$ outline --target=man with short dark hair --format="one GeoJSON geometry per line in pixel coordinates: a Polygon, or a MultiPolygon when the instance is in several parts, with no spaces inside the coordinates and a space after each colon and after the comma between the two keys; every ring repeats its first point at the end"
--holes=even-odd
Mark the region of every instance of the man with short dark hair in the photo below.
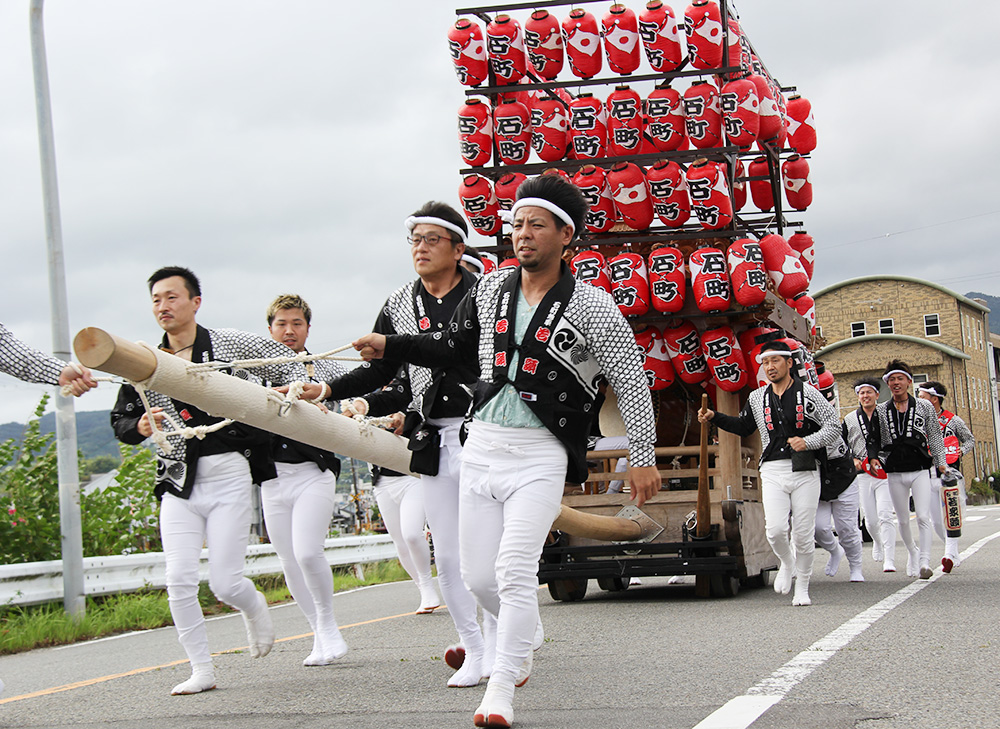
{"type": "MultiPolygon", "coordinates": [[[[215,596],[243,612],[252,658],[267,655],[274,641],[274,631],[264,595],[243,575],[245,555],[252,521],[252,484],[273,477],[275,470],[268,453],[269,436],[262,431],[235,422],[200,439],[173,439],[168,448],[157,445],[157,474],[154,492],[161,501],[160,528],[166,565],[166,586],[174,625],[192,668],[192,677],[172,688],[173,695],[197,693],[215,688],[215,678],[204,618],[198,599],[200,553],[206,543],[209,551],[209,585],[215,596]]],[[[195,322],[201,303],[201,283],[190,269],[172,266],[159,269],[147,280],[155,318],[165,333],[159,349],[194,362],[293,357],[295,352],[271,339],[231,329],[206,329],[195,322]]],[[[151,410],[147,413],[135,388],[123,385],[110,417],[116,436],[125,443],[139,445],[168,417],[175,423],[191,426],[212,425],[221,421],[195,407],[152,391],[146,391],[151,410]]],[[[281,383],[304,379],[305,373],[301,364],[274,364],[236,372],[241,377],[281,383]]]]}
{"type": "Polygon", "coordinates": [[[650,395],[632,331],[608,293],[576,281],[561,256],[582,228],[587,205],[577,188],[557,176],[543,175],[522,183],[511,211],[513,248],[519,264],[481,277],[459,305],[448,328],[421,336],[371,334],[353,343],[363,356],[434,366],[454,361],[480,370],[481,380],[462,460],[460,514],[462,574],[484,610],[498,618],[495,658],[484,698],[473,716],[476,726],[510,727],[514,688],[526,682],[531,668],[532,641],[538,624],[537,572],[542,546],[559,511],[565,481],[582,482],[587,476],[586,451],[600,380],[605,375],[615,390],[630,439],[632,495],[640,506],[660,489],[654,454],[655,430],[650,395]]]}
{"type": "MultiPolygon", "coordinates": [[[[328,382],[334,399],[357,397],[345,414],[383,416],[406,410],[403,432],[414,452],[409,468],[422,476],[418,481],[396,483],[408,489],[422,488],[425,513],[432,534],[439,585],[465,652],[446,652],[448,663],[457,669],[447,682],[450,687],[478,686],[484,675],[483,658],[492,663],[483,633],[493,634],[492,618],[485,616],[482,633],[478,624],[476,602],[463,581],[459,543],[459,477],[462,449],[459,432],[478,376],[476,367],[454,359],[431,367],[377,361],[368,363],[328,382]]],[[[432,201],[425,204],[406,220],[410,252],[418,278],[391,293],[372,331],[386,335],[444,331],[460,301],[478,278],[460,265],[466,249],[467,223],[459,212],[443,202],[432,201]]],[[[429,577],[420,587],[422,596],[420,612],[429,612],[440,603],[429,577]]],[[[314,387],[306,387],[303,397],[314,396],[314,387]]]]}
{"type": "Polygon", "coordinates": [[[887,475],[889,489],[898,520],[900,536],[908,549],[907,576],[929,579],[933,574],[929,564],[932,538],[932,467],[942,474],[947,469],[941,428],[937,422],[937,413],[931,403],[908,394],[913,380],[912,371],[905,361],[894,359],[888,363],[882,378],[889,386],[892,398],[876,407],[879,427],[871,429],[868,442],[869,462],[884,469],[887,475]],[[909,503],[911,494],[918,525],[919,547],[914,543],[909,523],[909,503]]]}
{"type": "Polygon", "coordinates": [[[787,594],[796,578],[792,605],[811,605],[808,589],[813,567],[816,515],[820,494],[820,475],[817,462],[817,452],[836,442],[842,435],[835,410],[817,388],[791,377],[792,352],[787,342],[775,341],[764,345],[756,357],[770,383],[751,392],[746,404],[737,417],[708,410],[699,411],[699,422],[714,422],[719,428],[744,437],[757,430],[760,434],[762,451],[759,468],[767,539],[781,563],[773,587],[778,594],[787,594]],[[792,522],[792,544],[788,537],[789,516],[792,522]]]}
{"type": "MultiPolygon", "coordinates": [[[[938,421],[941,426],[947,464],[956,474],[962,508],[966,505],[967,499],[964,476],[962,476],[960,458],[975,448],[975,438],[962,418],[944,408],[943,402],[947,394],[947,389],[941,382],[929,381],[917,386],[918,397],[926,400],[933,405],[938,414],[938,421]]],[[[945,543],[945,554],[942,560],[942,570],[948,574],[961,563],[957,538],[947,536],[942,508],[932,505],[931,513],[934,530],[945,543]]],[[[931,481],[935,493],[934,504],[940,500],[941,480],[936,478],[931,481]]]]}
{"type": "Polygon", "coordinates": [[[857,410],[847,415],[844,420],[848,434],[848,440],[858,473],[857,479],[859,487],[862,512],[866,528],[873,539],[872,557],[877,562],[883,562],[883,572],[895,572],[895,552],[896,532],[895,517],[885,472],[880,468],[873,468],[868,459],[867,448],[868,436],[877,420],[873,421],[882,382],[875,378],[864,378],[854,383],[854,389],[859,401],[857,410]]]}

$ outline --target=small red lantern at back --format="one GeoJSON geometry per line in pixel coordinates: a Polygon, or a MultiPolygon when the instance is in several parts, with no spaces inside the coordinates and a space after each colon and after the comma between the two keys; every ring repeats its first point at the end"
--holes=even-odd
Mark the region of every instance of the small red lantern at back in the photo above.
{"type": "Polygon", "coordinates": [[[523,39],[519,22],[510,16],[502,14],[497,16],[487,26],[486,34],[487,50],[490,66],[495,76],[498,85],[516,84],[525,74],[526,64],[523,39]]]}
{"type": "Polygon", "coordinates": [[[502,229],[502,221],[499,215],[500,209],[492,184],[489,179],[477,174],[472,174],[464,177],[459,189],[459,198],[467,218],[474,229],[484,235],[494,235],[502,229]]]}
{"type": "Polygon", "coordinates": [[[642,112],[642,100],[638,93],[627,86],[617,86],[606,101],[608,130],[608,148],[610,156],[625,156],[640,153],[645,124],[642,112]]]}
{"type": "Polygon", "coordinates": [[[638,26],[640,35],[650,67],[657,73],[673,71],[679,68],[685,57],[685,48],[682,43],[680,30],[673,9],[659,0],[650,0],[639,16],[638,26]]]}
{"type": "Polygon", "coordinates": [[[585,250],[575,255],[570,262],[570,269],[576,279],[602,289],[611,294],[612,288],[605,258],[601,253],[591,250],[585,250]]]}
{"type": "Polygon", "coordinates": [[[633,163],[620,162],[612,166],[608,174],[608,181],[620,220],[635,230],[642,230],[649,227],[653,219],[653,205],[643,170],[633,163]]]}
{"type": "Polygon", "coordinates": [[[682,226],[690,217],[691,206],[685,173],[677,162],[663,159],[658,161],[648,170],[646,175],[655,214],[667,226],[673,228],[682,226]]]}
{"type": "Polygon", "coordinates": [[[706,357],[708,368],[714,382],[721,389],[728,392],[737,392],[747,384],[748,378],[747,366],[743,353],[731,328],[727,326],[723,326],[710,330],[706,330],[702,336],[702,344],[706,357]]]}
{"type": "Polygon", "coordinates": [[[597,75],[601,70],[603,62],[600,33],[596,16],[580,8],[574,8],[561,25],[566,48],[566,53],[571,71],[575,76],[586,79],[597,75]]]}
{"type": "Polygon", "coordinates": [[[695,384],[703,382],[709,378],[706,359],[697,328],[689,320],[683,320],[678,326],[664,329],[663,335],[677,375],[682,381],[688,384],[695,384]]]}
{"type": "Polygon", "coordinates": [[[777,234],[770,234],[761,239],[760,244],[766,270],[779,296],[785,299],[791,298],[807,289],[809,284],[809,279],[800,261],[783,237],[777,234]]]}
{"type": "Polygon", "coordinates": [[[489,104],[480,98],[470,98],[458,110],[458,124],[461,155],[463,159],[469,166],[479,167],[488,163],[492,155],[493,125],[491,109],[489,104]]]}
{"type": "Polygon", "coordinates": [[[659,248],[650,253],[648,262],[651,302],[654,309],[661,313],[677,313],[683,309],[686,291],[686,268],[682,252],[677,247],[668,246],[659,248]]]}
{"type": "Polygon", "coordinates": [[[494,188],[498,203],[501,210],[511,210],[512,206],[516,199],[516,192],[518,188],[526,179],[526,175],[519,173],[504,173],[496,181],[494,188]]]}
{"type": "Polygon", "coordinates": [[[544,9],[540,9],[533,12],[524,27],[524,42],[529,62],[539,77],[552,82],[562,69],[564,62],[564,45],[559,21],[544,9]]]}
{"type": "Polygon", "coordinates": [[[553,162],[563,159],[566,155],[569,144],[568,115],[566,106],[561,100],[553,98],[536,98],[531,101],[530,111],[532,147],[540,159],[546,162],[553,162]]]}
{"type": "Polygon", "coordinates": [[[700,149],[722,146],[722,119],[718,91],[714,85],[706,81],[696,81],[683,94],[687,136],[693,146],[700,149]]]}
{"type": "Polygon", "coordinates": [[[809,166],[807,160],[796,153],[786,159],[782,166],[783,183],[787,201],[792,208],[801,211],[807,209],[812,202],[813,196],[812,184],[809,178],[809,166]]]}
{"type": "Polygon", "coordinates": [[[655,88],[648,96],[646,102],[646,112],[648,116],[647,133],[659,151],[685,151],[688,145],[685,114],[682,96],[679,92],[667,85],[655,88]]]}
{"type": "Polygon", "coordinates": [[[815,149],[817,141],[816,127],[810,102],[800,95],[793,95],[787,100],[786,117],[788,125],[788,140],[791,147],[800,154],[807,154],[815,149]]]}
{"type": "Polygon", "coordinates": [[[743,306],[756,306],[762,303],[766,296],[767,275],[763,260],[763,256],[759,244],[751,239],[744,238],[734,241],[727,250],[727,256],[733,295],[737,303],[743,306]]]}
{"type": "Polygon", "coordinates": [[[622,253],[615,256],[608,261],[608,268],[611,280],[612,294],[620,310],[624,316],[641,316],[649,311],[649,289],[647,272],[644,259],[641,255],[634,253],[622,253]]]}
{"type": "Polygon", "coordinates": [[[665,389],[674,383],[676,376],[662,332],[655,326],[651,325],[635,333],[635,339],[644,356],[644,369],[647,379],[649,389],[656,391],[665,389]]]}
{"type": "Polygon", "coordinates": [[[813,237],[805,231],[799,231],[790,236],[788,240],[789,245],[797,255],[810,280],[813,276],[815,259],[815,246],[813,237]]]}
{"type": "Polygon", "coordinates": [[[730,308],[731,293],[730,282],[725,254],[719,249],[708,247],[698,249],[691,253],[688,262],[694,300],[699,310],[708,313],[724,311],[730,308]]]}
{"type": "Polygon", "coordinates": [[[519,102],[513,101],[498,105],[494,111],[494,122],[496,143],[500,162],[506,165],[519,165],[527,162],[531,147],[531,138],[530,115],[525,105],[519,102]]]}
{"type": "Polygon", "coordinates": [[[617,220],[617,213],[605,171],[601,168],[591,165],[585,165],[573,176],[572,181],[580,190],[589,205],[585,218],[585,226],[589,232],[606,232],[614,226],[617,220]]]}
{"type": "Polygon", "coordinates": [[[637,18],[634,11],[619,3],[614,3],[603,19],[603,31],[604,43],[610,70],[620,74],[630,74],[638,68],[640,61],[640,44],[637,18]]]}
{"type": "Polygon", "coordinates": [[[570,137],[572,144],[573,155],[577,159],[605,158],[607,150],[607,120],[604,106],[600,100],[588,93],[583,93],[570,102],[569,111],[570,137]]]}
{"type": "Polygon", "coordinates": [[[729,81],[724,85],[720,94],[720,104],[726,136],[733,145],[746,149],[757,139],[760,121],[759,102],[755,85],[745,77],[729,81]]]}
{"type": "Polygon", "coordinates": [[[711,230],[725,228],[733,222],[733,211],[725,170],[719,163],[702,158],[693,162],[687,171],[687,179],[692,208],[703,228],[711,230]]]}
{"type": "Polygon", "coordinates": [[[684,12],[689,57],[692,67],[699,70],[719,68],[723,59],[724,36],[720,7],[714,0],[694,0],[684,12]]]}

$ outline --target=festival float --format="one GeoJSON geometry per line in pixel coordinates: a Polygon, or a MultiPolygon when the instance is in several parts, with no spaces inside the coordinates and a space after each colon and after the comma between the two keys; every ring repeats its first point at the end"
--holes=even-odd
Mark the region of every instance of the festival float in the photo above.
{"type": "Polygon", "coordinates": [[[577,279],[608,290],[631,325],[643,357],[657,420],[656,461],[662,477],[661,491],[638,509],[612,484],[623,479],[618,463],[628,455],[625,429],[609,388],[600,413],[598,448],[589,452],[590,472],[586,484],[567,484],[562,510],[541,558],[539,578],[557,601],[582,600],[591,579],[610,592],[626,589],[634,576],[695,575],[698,595],[733,596],[744,585],[766,585],[778,563],[766,540],[758,469],[760,441],[720,431],[714,443],[696,418],[703,401],[719,411],[736,415],[752,389],[766,382],[754,360],[764,342],[781,338],[791,345],[800,378],[821,386],[811,351],[816,348],[814,303],[808,293],[815,258],[813,240],[794,217],[813,202],[808,159],[817,142],[810,103],[771,74],[729,2],[698,0],[676,10],[659,0],[640,5],[586,1],[528,6],[522,3],[462,8],[446,39],[464,97],[457,116],[460,167],[459,198],[472,229],[494,240],[480,249],[516,266],[502,218],[519,183],[531,175],[559,174],[577,184],[590,204],[584,233],[565,257],[577,279]]]}

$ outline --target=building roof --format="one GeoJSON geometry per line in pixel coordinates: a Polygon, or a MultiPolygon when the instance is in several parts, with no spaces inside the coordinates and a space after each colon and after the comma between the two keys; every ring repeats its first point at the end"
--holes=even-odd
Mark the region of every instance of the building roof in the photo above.
{"type": "Polygon", "coordinates": [[[867,342],[890,341],[903,341],[927,346],[938,350],[958,359],[971,360],[972,358],[969,354],[932,340],[901,334],[871,334],[840,340],[829,345],[816,352],[814,356],[819,358],[828,353],[845,346],[867,342]]]}
{"type": "Polygon", "coordinates": [[[825,294],[840,288],[858,283],[888,281],[900,281],[924,285],[938,290],[952,297],[969,306],[986,313],[990,312],[989,307],[934,282],[907,276],[885,274],[887,275],[872,275],[853,278],[836,283],[813,294],[814,300],[825,294]]]}

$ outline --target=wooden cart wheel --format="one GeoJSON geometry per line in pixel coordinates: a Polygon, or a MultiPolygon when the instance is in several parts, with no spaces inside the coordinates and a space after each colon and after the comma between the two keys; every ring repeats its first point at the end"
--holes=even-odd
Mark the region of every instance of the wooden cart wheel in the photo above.
{"type": "Polygon", "coordinates": [[[572,602],[582,600],[587,592],[588,580],[584,579],[561,579],[548,582],[548,589],[551,596],[554,600],[572,602]]]}
{"type": "Polygon", "coordinates": [[[739,593],[740,585],[740,580],[736,577],[728,574],[716,575],[712,574],[710,578],[711,590],[712,597],[734,597],[739,593]]]}
{"type": "Polygon", "coordinates": [[[599,587],[603,590],[613,592],[623,591],[629,588],[630,578],[626,578],[611,576],[599,577],[597,580],[599,587]]]}

